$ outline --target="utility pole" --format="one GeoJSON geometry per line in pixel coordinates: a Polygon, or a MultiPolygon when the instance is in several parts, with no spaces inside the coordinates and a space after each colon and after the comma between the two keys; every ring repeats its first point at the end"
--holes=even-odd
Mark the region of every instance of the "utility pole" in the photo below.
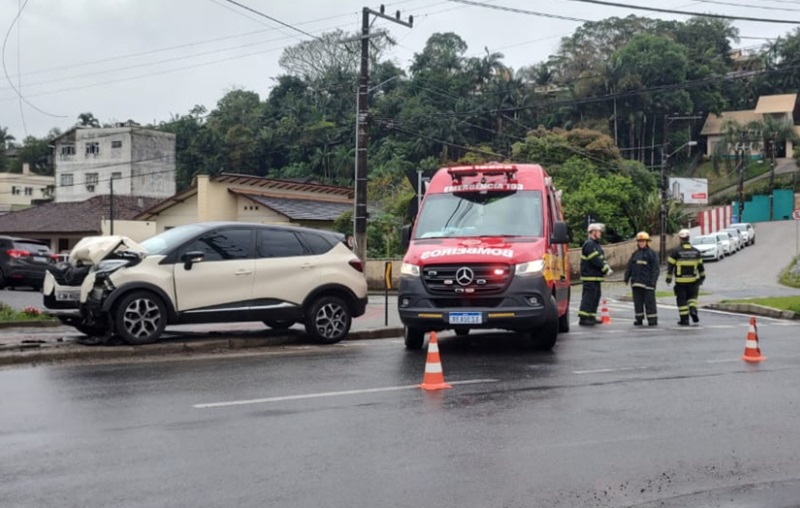
{"type": "Polygon", "coordinates": [[[738,182],[737,191],[738,195],[737,202],[737,218],[739,223],[744,222],[743,218],[744,180],[744,171],[745,163],[744,165],[745,143],[737,143],[736,148],[737,167],[738,175],[738,182]]]}
{"type": "Polygon", "coordinates": [[[769,217],[770,221],[774,221],[774,193],[775,171],[776,166],[775,153],[775,140],[771,139],[769,142],[770,150],[770,168],[769,191],[769,217]]]}
{"type": "Polygon", "coordinates": [[[365,6],[362,11],[360,77],[359,81],[357,105],[357,126],[355,182],[355,205],[354,228],[355,254],[366,263],[367,248],[366,243],[367,219],[367,185],[368,173],[367,169],[368,129],[369,110],[368,105],[369,83],[369,55],[370,27],[370,16],[376,16],[411,28],[413,24],[413,17],[409,16],[407,22],[400,19],[400,10],[396,11],[395,18],[384,14],[384,7],[382,4],[378,12],[365,6]]]}
{"type": "Polygon", "coordinates": [[[667,180],[669,139],[668,134],[669,116],[665,114],[664,119],[663,134],[664,138],[662,143],[661,152],[661,175],[660,179],[661,195],[660,220],[660,237],[659,254],[661,264],[666,264],[666,241],[667,219],[667,190],[668,178],[667,180]]]}
{"type": "MultiPolygon", "coordinates": [[[[668,160],[670,156],[669,149],[669,126],[672,121],[677,120],[697,120],[703,118],[702,114],[698,115],[682,116],[671,116],[664,114],[663,139],[661,151],[661,196],[660,219],[660,237],[659,256],[661,265],[666,263],[667,256],[666,241],[666,237],[668,222],[668,160]]],[[[695,146],[697,142],[690,141],[683,146],[695,146]]],[[[679,150],[684,147],[680,147],[679,150]]]]}

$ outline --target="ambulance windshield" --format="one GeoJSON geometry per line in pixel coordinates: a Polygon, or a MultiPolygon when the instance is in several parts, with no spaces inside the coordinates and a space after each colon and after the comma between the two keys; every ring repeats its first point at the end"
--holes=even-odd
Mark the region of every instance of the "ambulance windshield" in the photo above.
{"type": "Polygon", "coordinates": [[[517,191],[515,192],[482,192],[433,194],[426,196],[415,230],[415,239],[493,236],[522,236],[541,237],[543,233],[542,206],[542,196],[540,191],[517,191]]]}

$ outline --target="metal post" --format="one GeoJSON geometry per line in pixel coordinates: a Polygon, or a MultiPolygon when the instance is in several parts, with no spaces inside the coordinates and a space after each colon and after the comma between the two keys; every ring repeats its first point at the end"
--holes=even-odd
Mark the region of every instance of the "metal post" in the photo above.
{"type": "Polygon", "coordinates": [[[422,186],[423,170],[417,169],[418,180],[417,181],[417,214],[421,209],[422,191],[422,186]]]}
{"type": "Polygon", "coordinates": [[[110,215],[109,213],[110,221],[110,234],[113,235],[114,233],[114,196],[113,183],[114,179],[112,174],[110,181],[110,193],[109,197],[110,215]]]}
{"type": "Polygon", "coordinates": [[[367,158],[368,130],[367,119],[368,115],[369,55],[369,18],[370,10],[365,7],[362,11],[361,51],[360,76],[358,92],[357,141],[357,162],[355,182],[355,213],[354,222],[356,255],[364,262],[366,262],[367,198],[367,158]]]}

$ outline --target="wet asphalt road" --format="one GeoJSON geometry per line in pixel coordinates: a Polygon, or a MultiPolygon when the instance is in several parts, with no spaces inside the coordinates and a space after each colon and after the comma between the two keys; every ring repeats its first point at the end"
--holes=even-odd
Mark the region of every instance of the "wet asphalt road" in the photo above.
{"type": "MultiPolygon", "coordinates": [[[[796,425],[800,414],[800,323],[759,319],[758,331],[765,362],[751,365],[740,360],[748,328],[744,317],[704,311],[701,326],[634,329],[623,316],[594,329],[577,328],[562,337],[552,353],[526,352],[522,338],[504,334],[479,334],[463,340],[443,334],[439,342],[445,378],[454,388],[430,394],[415,387],[423,378],[425,352],[405,352],[400,339],[344,343],[331,347],[290,347],[256,355],[178,362],[166,361],[143,364],[55,366],[0,370],[0,496],[3,508],[112,506],[119,507],[279,507],[426,507],[633,506],[658,500],[675,503],[655,506],[696,506],[680,496],[689,494],[722,500],[758,494],[759,506],[791,506],[799,500],[800,442],[796,425]]],[[[624,316],[624,304],[614,304],[613,315],[624,316]]],[[[711,506],[755,506],[751,504],[707,504],[711,506]]]]}
{"type": "MultiPolygon", "coordinates": [[[[0,508],[112,506],[119,507],[354,507],[575,507],[800,506],[800,441],[796,427],[800,410],[800,323],[758,318],[758,334],[766,361],[752,365],[741,360],[748,329],[747,317],[703,311],[701,326],[686,329],[675,326],[676,309],[661,306],[661,328],[633,329],[630,303],[611,302],[612,324],[589,329],[574,327],[549,354],[526,351],[523,339],[505,334],[477,334],[465,340],[443,334],[439,343],[448,390],[430,393],[417,389],[425,368],[425,352],[405,352],[400,339],[348,342],[330,347],[294,346],[252,354],[198,360],[32,367],[0,370],[0,508]]],[[[758,225],[758,244],[718,263],[710,263],[704,299],[799,293],[776,285],[777,274],[793,256],[793,223],[758,225]]]]}

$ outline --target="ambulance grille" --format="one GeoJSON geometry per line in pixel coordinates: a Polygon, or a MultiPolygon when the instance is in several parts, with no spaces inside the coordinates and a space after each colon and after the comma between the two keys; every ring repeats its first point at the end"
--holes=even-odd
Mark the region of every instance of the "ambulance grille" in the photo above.
{"type": "Polygon", "coordinates": [[[506,264],[447,264],[445,265],[430,265],[422,268],[422,280],[429,293],[440,295],[476,296],[503,293],[511,282],[513,266],[506,264]]]}

